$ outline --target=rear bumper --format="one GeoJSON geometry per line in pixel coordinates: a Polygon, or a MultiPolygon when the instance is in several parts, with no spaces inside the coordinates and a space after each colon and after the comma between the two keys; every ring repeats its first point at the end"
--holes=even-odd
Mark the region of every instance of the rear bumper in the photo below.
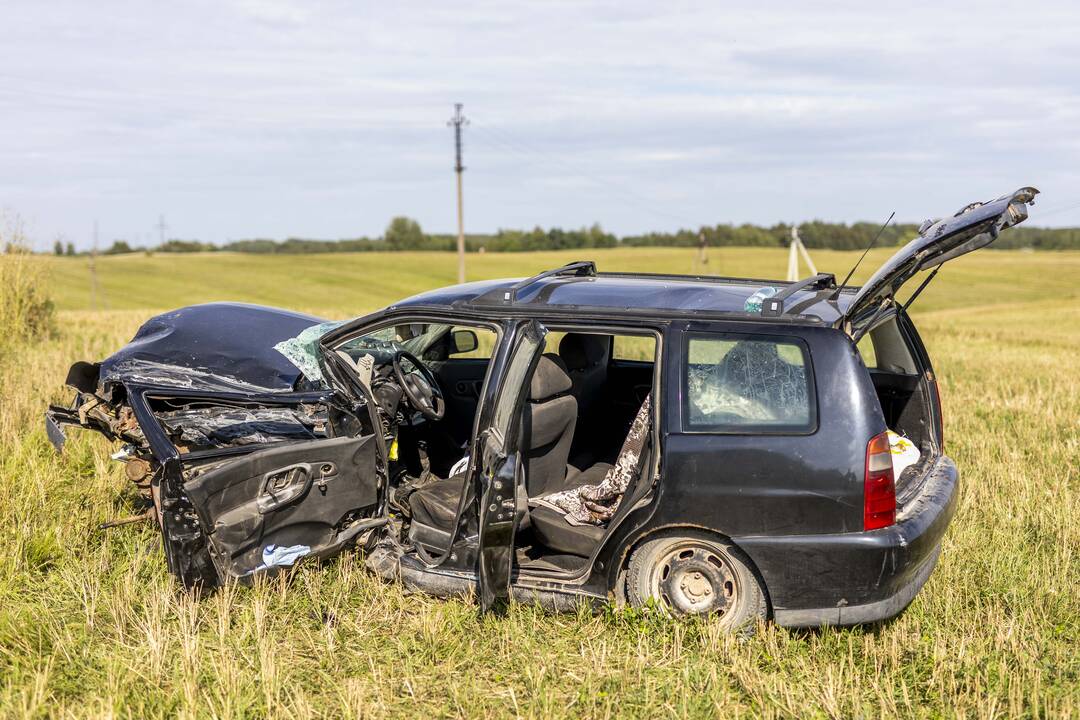
{"type": "Polygon", "coordinates": [[[945,530],[955,511],[958,495],[958,473],[954,463],[943,455],[930,471],[917,495],[902,508],[895,526],[876,531],[804,536],[747,537],[733,539],[755,562],[767,586],[776,623],[788,627],[804,627],[825,625],[850,625],[889,619],[905,609],[925,583],[936,564],[945,530]]]}

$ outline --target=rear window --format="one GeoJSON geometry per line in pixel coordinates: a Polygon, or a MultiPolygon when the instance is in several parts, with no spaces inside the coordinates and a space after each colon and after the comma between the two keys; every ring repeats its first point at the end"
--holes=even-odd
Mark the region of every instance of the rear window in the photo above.
{"type": "Polygon", "coordinates": [[[808,352],[804,344],[795,339],[755,336],[713,335],[689,335],[687,349],[687,364],[684,376],[684,427],[689,430],[724,433],[811,433],[816,428],[816,407],[808,352]]]}

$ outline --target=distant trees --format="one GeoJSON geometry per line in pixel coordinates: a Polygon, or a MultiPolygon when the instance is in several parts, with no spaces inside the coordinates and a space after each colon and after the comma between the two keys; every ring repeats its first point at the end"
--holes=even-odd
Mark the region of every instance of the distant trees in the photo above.
{"type": "Polygon", "coordinates": [[[383,238],[389,249],[394,250],[421,250],[425,243],[425,236],[418,222],[408,217],[399,216],[393,218],[387,227],[383,238]]]}
{"type": "Polygon", "coordinates": [[[125,254],[134,252],[133,248],[124,240],[115,240],[110,247],[103,252],[107,255],[125,254]]]}
{"type": "Polygon", "coordinates": [[[158,252],[177,253],[212,251],[218,250],[218,247],[210,243],[205,243],[195,240],[190,240],[171,239],[153,249],[158,252]]]}
{"type": "MultiPolygon", "coordinates": [[[[734,246],[785,247],[790,241],[792,226],[783,222],[769,227],[746,224],[737,226],[726,224],[702,227],[698,231],[680,230],[673,233],[653,233],[637,236],[624,237],[621,244],[629,246],[697,246],[700,234],[704,234],[709,246],[734,246]]],[[[828,223],[816,220],[797,225],[800,237],[808,248],[848,249],[860,249],[866,247],[880,229],[880,225],[869,223],[857,223],[850,225],[839,223],[828,223]]],[[[916,224],[892,224],[882,232],[878,244],[882,246],[895,245],[904,240],[914,237],[917,230],[916,224]]]]}
{"type": "Polygon", "coordinates": [[[528,231],[519,230],[499,229],[494,236],[479,236],[467,239],[469,249],[474,251],[483,248],[487,251],[500,252],[523,252],[527,251],[615,247],[619,243],[615,235],[605,232],[598,223],[590,227],[573,230],[564,230],[560,228],[553,228],[546,230],[538,226],[528,231]]]}
{"type": "MultiPolygon", "coordinates": [[[[591,226],[568,230],[560,228],[500,229],[493,234],[473,234],[465,236],[467,252],[519,252],[643,246],[697,247],[703,234],[709,247],[739,246],[787,248],[791,235],[791,224],[780,223],[770,226],[721,224],[671,232],[656,232],[619,238],[595,223],[591,226]]],[[[283,241],[261,238],[235,240],[220,246],[195,240],[172,239],[157,247],[135,249],[124,240],[116,240],[103,254],[111,255],[141,251],[175,253],[227,251],[257,254],[300,254],[381,251],[452,251],[456,246],[456,234],[425,234],[417,220],[400,215],[391,220],[381,238],[372,239],[364,237],[336,240],[289,238],[283,241]]],[[[798,224],[800,236],[807,248],[846,250],[865,248],[880,230],[880,224],[869,222],[846,224],[814,220],[798,224]]],[[[1043,228],[1026,226],[1011,229],[994,242],[992,248],[1080,249],[1080,228],[1043,228]]],[[[895,223],[886,227],[877,243],[881,247],[898,245],[915,237],[918,229],[915,224],[895,223]]],[[[53,254],[76,255],[75,246],[58,238],[53,247],[53,254]]]]}

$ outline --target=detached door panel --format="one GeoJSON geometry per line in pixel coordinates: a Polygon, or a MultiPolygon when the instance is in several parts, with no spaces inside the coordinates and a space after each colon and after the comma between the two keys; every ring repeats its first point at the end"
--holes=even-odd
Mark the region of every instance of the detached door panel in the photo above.
{"type": "Polygon", "coordinates": [[[332,545],[342,522],[350,513],[358,517],[372,514],[378,499],[377,444],[374,434],[360,437],[342,437],[288,445],[259,451],[211,470],[187,482],[184,489],[205,526],[216,565],[223,576],[244,577],[265,569],[263,551],[272,544],[280,548],[307,547],[300,554],[316,554],[332,545]]]}

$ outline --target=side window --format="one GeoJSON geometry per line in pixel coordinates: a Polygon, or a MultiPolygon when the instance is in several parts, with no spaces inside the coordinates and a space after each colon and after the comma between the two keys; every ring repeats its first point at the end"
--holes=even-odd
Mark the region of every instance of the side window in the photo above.
{"type": "Polygon", "coordinates": [[[654,361],[656,341],[654,337],[648,337],[625,335],[615,335],[613,340],[612,359],[616,361],[640,361],[650,362],[654,361]]]}
{"type": "Polygon", "coordinates": [[[915,375],[918,371],[916,362],[895,318],[890,318],[863,336],[858,343],[857,348],[865,366],[869,369],[896,374],[915,375]]]}
{"type": "Polygon", "coordinates": [[[527,391],[528,372],[533,359],[541,347],[544,340],[543,335],[533,335],[528,329],[524,329],[516,342],[513,354],[505,371],[501,393],[494,410],[492,421],[492,428],[501,442],[505,442],[509,428],[519,397],[527,391]]]}
{"type": "Polygon", "coordinates": [[[870,334],[866,334],[860,340],[857,345],[857,349],[865,367],[869,369],[873,369],[877,368],[877,364],[876,351],[870,334]]]}
{"type": "Polygon", "coordinates": [[[564,331],[549,330],[548,334],[545,337],[545,345],[544,352],[549,353],[558,354],[561,342],[563,338],[567,333],[564,331]]]}
{"type": "Polygon", "coordinates": [[[450,348],[448,353],[450,359],[490,359],[494,351],[497,340],[497,334],[488,328],[455,326],[449,337],[450,348]]]}
{"type": "Polygon", "coordinates": [[[810,433],[816,428],[816,406],[808,351],[802,343],[793,339],[755,336],[713,335],[690,335],[687,346],[687,363],[684,374],[684,393],[683,424],[689,430],[734,433],[767,432],[810,433]]]}
{"type": "Polygon", "coordinates": [[[441,362],[468,359],[491,359],[497,340],[497,334],[488,328],[457,325],[432,325],[428,326],[425,336],[409,341],[417,346],[417,350],[422,348],[422,359],[427,362],[441,362]]]}

